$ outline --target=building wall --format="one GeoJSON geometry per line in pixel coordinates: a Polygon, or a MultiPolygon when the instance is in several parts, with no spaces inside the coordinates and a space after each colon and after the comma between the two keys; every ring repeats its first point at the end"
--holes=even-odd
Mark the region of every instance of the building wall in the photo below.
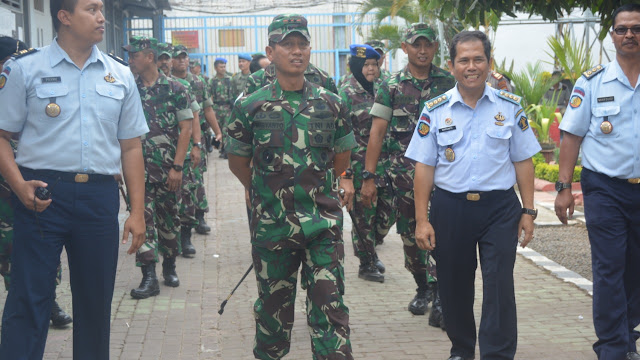
{"type": "Polygon", "coordinates": [[[53,25],[50,14],[50,1],[40,0],[26,0],[29,4],[29,8],[27,12],[29,21],[29,31],[27,44],[31,47],[41,47],[50,44],[54,37],[53,25]],[[36,9],[36,4],[39,3],[40,9],[36,9]]]}
{"type": "Polygon", "coordinates": [[[24,13],[25,3],[32,0],[17,1],[13,0],[14,1],[9,1],[10,5],[4,2],[0,2],[0,35],[8,36],[25,41],[26,32],[25,29],[25,17],[24,13]]]}

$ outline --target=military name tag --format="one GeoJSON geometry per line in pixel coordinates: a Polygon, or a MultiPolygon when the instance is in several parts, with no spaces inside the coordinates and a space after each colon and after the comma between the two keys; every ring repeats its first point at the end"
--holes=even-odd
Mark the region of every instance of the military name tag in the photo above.
{"type": "Polygon", "coordinates": [[[606,97],[603,97],[597,98],[597,102],[599,103],[610,102],[614,101],[614,96],[610,96],[606,97]]]}
{"type": "Polygon", "coordinates": [[[613,125],[607,120],[606,120],[601,123],[600,128],[603,134],[609,134],[611,133],[613,129],[613,125]]]}
{"type": "Polygon", "coordinates": [[[450,162],[453,162],[455,159],[455,154],[454,150],[450,147],[447,147],[445,150],[445,155],[446,159],[450,162]]]}
{"type": "Polygon", "coordinates": [[[256,130],[284,130],[284,122],[279,122],[259,121],[255,121],[253,124],[253,128],[256,130]]]}
{"type": "Polygon", "coordinates": [[[454,125],[455,126],[451,126],[443,128],[442,128],[438,130],[439,132],[440,133],[456,130],[456,126],[454,125]]]}
{"type": "Polygon", "coordinates": [[[41,78],[41,81],[43,84],[48,83],[60,83],[61,81],[61,77],[57,76],[55,77],[45,77],[41,78]]]}

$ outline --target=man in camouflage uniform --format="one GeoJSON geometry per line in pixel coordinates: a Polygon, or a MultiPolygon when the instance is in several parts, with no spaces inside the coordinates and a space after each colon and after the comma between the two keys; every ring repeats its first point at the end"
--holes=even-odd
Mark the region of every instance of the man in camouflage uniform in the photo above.
{"type": "MultiPolygon", "coordinates": [[[[215,76],[211,78],[208,84],[209,91],[213,102],[213,108],[216,114],[217,119],[221,128],[224,129],[228,122],[229,117],[231,113],[231,108],[235,99],[232,86],[231,79],[227,74],[226,69],[227,60],[219,57],[214,60],[215,76]]],[[[220,148],[220,158],[227,158],[223,143],[220,148]]]]}
{"type": "Polygon", "coordinates": [[[355,200],[349,212],[353,221],[352,238],[354,249],[360,261],[359,277],[365,280],[383,282],[385,269],[383,263],[378,259],[375,247],[379,229],[384,229],[384,236],[389,230],[389,215],[393,213],[392,194],[382,162],[379,162],[376,171],[377,177],[375,181],[378,192],[377,203],[370,208],[364,207],[361,201],[360,191],[362,184],[362,173],[372,120],[369,111],[374,102],[375,92],[380,83],[380,69],[377,62],[380,56],[370,45],[350,45],[351,55],[349,63],[353,75],[348,82],[340,88],[340,95],[349,113],[357,145],[351,154],[351,173],[341,179],[341,185],[352,177],[355,190],[355,200]]]}
{"type": "MultiPolygon", "coordinates": [[[[12,191],[9,185],[0,174],[0,274],[4,279],[5,289],[9,291],[10,283],[10,274],[13,233],[13,223],[14,215],[11,200],[12,191]]],[[[0,39],[0,72],[3,72],[4,62],[10,59],[15,52],[28,49],[27,45],[21,41],[9,37],[3,36],[0,39]]],[[[50,318],[53,327],[58,328],[63,327],[72,322],[72,317],[62,310],[54,297],[50,318]]],[[[59,285],[61,281],[61,264],[59,264],[56,279],[56,285],[59,285]]],[[[15,153],[17,149],[17,139],[11,139],[10,144],[15,153]]]]}
{"type": "MultiPolygon", "coordinates": [[[[384,139],[388,129],[389,134],[387,138],[390,166],[388,170],[395,195],[395,207],[398,211],[396,227],[404,243],[405,266],[412,274],[418,287],[416,295],[409,305],[409,311],[417,315],[425,314],[433,293],[437,290],[435,268],[433,261],[427,261],[429,255],[427,251],[419,249],[415,240],[415,211],[413,185],[415,162],[403,156],[410,141],[420,113],[426,101],[443,93],[455,86],[455,79],[448,73],[431,63],[439,45],[434,30],[426,24],[417,23],[410,26],[403,34],[402,50],[408,55],[408,66],[383,82],[376,95],[375,102],[370,112],[373,120],[366,156],[365,170],[363,174],[362,200],[366,206],[371,206],[376,200],[375,173],[384,139]],[[431,285],[427,280],[427,271],[431,278],[431,285]]],[[[439,307],[433,306],[437,310],[432,312],[433,324],[441,325],[439,307]]]]}
{"type": "MultiPolygon", "coordinates": [[[[185,80],[190,83],[193,92],[200,107],[199,119],[200,119],[201,138],[204,138],[207,132],[211,128],[215,134],[217,142],[222,139],[222,134],[212,107],[212,102],[207,85],[201,78],[188,72],[189,55],[185,46],[181,45],[174,46],[172,74],[177,77],[185,80]]],[[[207,169],[206,164],[206,157],[202,155],[200,164],[193,168],[194,176],[197,184],[196,197],[196,218],[198,223],[195,228],[197,233],[202,234],[210,233],[211,229],[204,219],[204,214],[209,211],[204,184],[204,173],[207,169]]],[[[182,226],[180,234],[182,243],[190,243],[192,226],[182,226]]]]}
{"type": "Polygon", "coordinates": [[[505,90],[509,92],[513,92],[513,88],[508,78],[501,74],[495,71],[491,70],[487,79],[487,85],[495,89],[505,90]]]}
{"type": "MultiPolygon", "coordinates": [[[[189,82],[172,75],[171,71],[173,63],[172,60],[173,46],[167,43],[158,43],[158,57],[156,63],[165,76],[169,77],[179,82],[186,88],[191,100],[191,108],[194,117],[192,121],[192,141],[190,141],[188,151],[184,162],[182,188],[180,193],[179,210],[179,214],[181,227],[188,229],[189,235],[191,228],[196,227],[198,224],[195,213],[197,200],[196,195],[198,187],[194,172],[194,168],[200,164],[202,154],[203,146],[201,138],[201,131],[197,131],[200,127],[200,122],[199,117],[200,107],[196,99],[196,95],[193,91],[189,82]]],[[[181,237],[182,256],[189,257],[195,255],[196,251],[191,242],[190,236],[181,237]]]]}
{"type": "Polygon", "coordinates": [[[238,66],[240,70],[239,72],[233,75],[231,81],[233,98],[236,99],[243,91],[246,85],[248,79],[251,74],[250,68],[250,64],[252,57],[248,54],[244,53],[238,55],[238,66]]]}
{"type": "Polygon", "coordinates": [[[380,54],[380,58],[378,61],[381,71],[380,79],[384,81],[391,76],[390,72],[383,67],[386,61],[386,47],[383,41],[379,40],[371,40],[365,43],[365,44],[370,46],[376,50],[380,54]]]}
{"type": "Polygon", "coordinates": [[[153,38],[134,36],[125,48],[130,53],[130,66],[132,73],[138,76],[136,81],[149,131],[142,139],[142,146],[145,163],[145,207],[146,241],[136,252],[136,265],[141,267],[143,278],[139,287],[131,290],[131,296],[136,299],[142,299],[159,294],[159,287],[154,265],[158,260],[158,251],[163,255],[163,277],[167,286],[175,287],[179,286],[179,280],[175,270],[175,258],[180,253],[179,222],[179,203],[183,177],[182,173],[190,137],[193,115],[187,90],[178,82],[159,72],[156,63],[158,51],[157,40],[153,38]]]}
{"type": "MultiPolygon", "coordinates": [[[[244,92],[244,95],[249,95],[266,85],[273,83],[276,78],[276,69],[273,63],[271,64],[264,69],[259,70],[249,76],[244,92]]],[[[310,63],[304,73],[305,78],[312,83],[316,84],[336,94],[339,92],[332,77],[325,71],[310,63]]],[[[278,15],[282,17],[287,15],[278,15]]]]}
{"type": "Polygon", "coordinates": [[[311,338],[313,359],[353,359],[349,337],[348,308],[343,304],[344,282],[342,228],[342,209],[335,183],[336,174],[347,168],[351,149],[355,142],[346,111],[338,96],[306,80],[304,74],[310,59],[310,38],[305,17],[291,14],[274,18],[268,29],[270,43],[266,53],[275,67],[278,79],[235,104],[226,137],[230,169],[251,193],[251,224],[252,254],[259,296],[254,306],[256,325],[254,356],[260,359],[280,359],[288,353],[293,322],[298,270],[302,265],[302,287],[307,290],[307,317],[311,338]]]}

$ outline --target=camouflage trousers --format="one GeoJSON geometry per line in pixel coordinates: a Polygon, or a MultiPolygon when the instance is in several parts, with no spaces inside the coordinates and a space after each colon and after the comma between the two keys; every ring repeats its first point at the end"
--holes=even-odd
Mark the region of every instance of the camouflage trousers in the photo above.
{"type": "Polygon", "coordinates": [[[271,250],[255,246],[251,249],[259,296],[254,305],[254,312],[256,324],[256,334],[254,344],[254,356],[259,359],[281,359],[289,352],[294,316],[298,270],[301,266],[301,287],[307,290],[306,305],[307,321],[311,338],[313,360],[334,360],[353,359],[350,340],[349,317],[348,309],[343,303],[344,285],[344,248],[342,242],[311,242],[306,249],[291,249],[271,250]]]}
{"type": "MultiPolygon", "coordinates": [[[[11,204],[8,198],[0,198],[0,274],[4,278],[5,289],[8,290],[10,285],[10,278],[11,258],[13,235],[13,218],[14,216],[11,204]]],[[[60,284],[62,273],[61,264],[58,265],[56,280],[56,285],[60,284]]]]}
{"type": "Polygon", "coordinates": [[[354,250],[355,255],[363,261],[370,261],[374,259],[376,255],[375,245],[379,244],[388,233],[395,221],[395,217],[393,205],[393,194],[390,187],[377,187],[377,203],[371,208],[364,207],[361,201],[361,196],[360,189],[356,189],[353,209],[350,212],[353,225],[351,233],[354,250]],[[360,238],[361,233],[364,239],[360,238]]]}
{"type": "MultiPolygon", "coordinates": [[[[225,136],[225,129],[229,122],[232,109],[231,106],[219,105],[214,105],[214,109],[218,122],[220,128],[223,133],[223,136],[225,136]]],[[[220,150],[219,148],[220,153],[225,153],[225,145],[223,140],[220,145],[220,150]]]]}
{"type": "Polygon", "coordinates": [[[197,186],[193,169],[191,167],[191,160],[186,159],[183,166],[183,176],[182,187],[180,193],[179,211],[180,223],[181,226],[190,227],[195,227],[198,223],[195,216],[196,205],[196,194],[197,186]]]}
{"type": "Polygon", "coordinates": [[[146,226],[146,241],[138,250],[136,254],[136,265],[139,266],[147,265],[159,261],[158,256],[158,251],[166,258],[175,257],[181,253],[181,247],[179,234],[180,232],[179,203],[180,191],[176,192],[169,191],[165,183],[151,183],[147,182],[145,185],[145,211],[144,215],[146,226]]]}
{"type": "Polygon", "coordinates": [[[422,250],[417,246],[415,236],[416,223],[415,212],[414,191],[394,186],[394,207],[397,212],[396,226],[398,234],[400,234],[403,242],[405,262],[405,267],[409,272],[414,273],[427,272],[428,282],[436,282],[437,278],[435,261],[428,251],[422,250]]]}
{"type": "Polygon", "coordinates": [[[194,197],[195,209],[207,212],[209,211],[208,203],[205,189],[204,184],[204,174],[207,170],[207,153],[203,152],[200,164],[192,169],[194,181],[195,181],[194,190],[194,197]]]}

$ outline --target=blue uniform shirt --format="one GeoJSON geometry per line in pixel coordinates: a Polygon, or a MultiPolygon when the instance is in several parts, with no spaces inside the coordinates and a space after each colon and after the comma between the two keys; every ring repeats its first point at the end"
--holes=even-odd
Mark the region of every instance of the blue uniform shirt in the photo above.
{"type": "Polygon", "coordinates": [[[475,191],[507,190],[517,182],[513,163],[525,160],[531,157],[541,149],[530,127],[517,97],[502,90],[497,90],[486,86],[483,94],[473,109],[464,103],[456,86],[435,100],[441,105],[431,106],[435,99],[429,101],[422,112],[405,156],[419,162],[435,167],[434,182],[439,188],[456,193],[475,191]],[[453,161],[448,160],[444,153],[450,147],[455,155],[453,161]]]}
{"type": "Polygon", "coordinates": [[[640,77],[636,83],[635,89],[631,87],[630,83],[616,60],[602,67],[605,68],[589,78],[583,76],[578,79],[573,90],[570,102],[560,126],[561,130],[584,138],[582,144],[582,165],[587,169],[613,177],[626,179],[640,177],[640,77]],[[612,131],[608,134],[602,131],[601,126],[606,119],[612,124],[612,131]]]}
{"type": "Polygon", "coordinates": [[[0,78],[0,107],[3,113],[0,117],[0,129],[21,134],[16,159],[18,165],[36,170],[45,169],[69,172],[92,173],[111,175],[120,173],[120,139],[135,138],[148,132],[139,94],[132,74],[129,69],[101,52],[94,46],[91,55],[82,69],[78,68],[58,44],[56,38],[50,46],[44,47],[33,53],[6,62],[0,78]],[[56,103],[60,111],[58,116],[50,116],[45,112],[47,104],[56,103]]]}

